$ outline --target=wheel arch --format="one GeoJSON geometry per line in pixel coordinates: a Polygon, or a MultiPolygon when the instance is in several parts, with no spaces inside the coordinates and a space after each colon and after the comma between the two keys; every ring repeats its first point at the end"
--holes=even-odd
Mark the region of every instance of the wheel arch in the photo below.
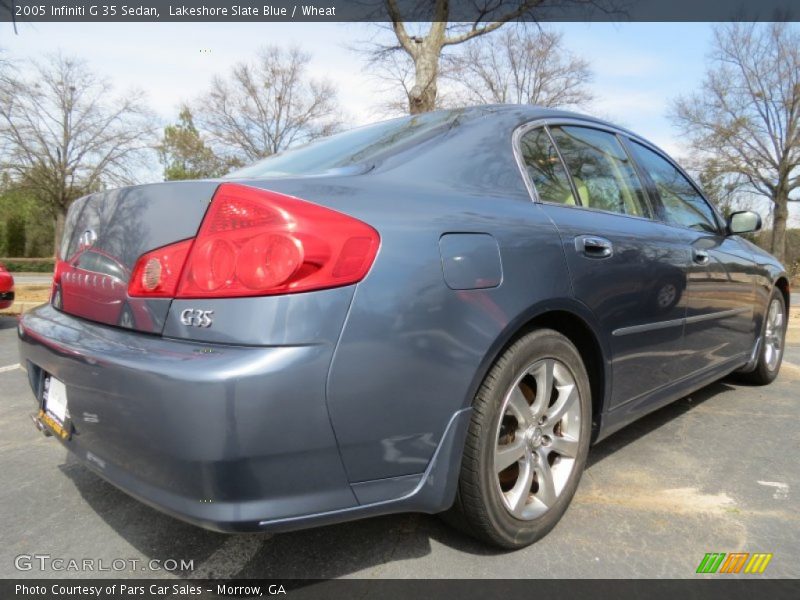
{"type": "Polygon", "coordinates": [[[566,337],[576,346],[586,367],[590,382],[592,398],[592,440],[596,440],[602,428],[602,419],[606,404],[606,399],[610,397],[611,383],[610,352],[599,333],[599,326],[588,308],[570,299],[557,306],[551,305],[534,307],[513,321],[506,327],[486,354],[472,383],[466,405],[470,405],[481,383],[496,360],[518,339],[534,329],[547,328],[557,331],[566,337]]]}
{"type": "Polygon", "coordinates": [[[790,293],[790,285],[787,277],[782,275],[775,282],[774,286],[781,291],[783,296],[787,314],[790,307],[791,294],[790,293]]]}

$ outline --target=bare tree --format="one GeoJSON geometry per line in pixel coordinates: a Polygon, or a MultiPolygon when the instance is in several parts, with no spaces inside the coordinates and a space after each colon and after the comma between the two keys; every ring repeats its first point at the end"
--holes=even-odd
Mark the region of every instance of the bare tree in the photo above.
{"type": "Polygon", "coordinates": [[[671,111],[672,118],[691,142],[693,147],[706,161],[706,171],[718,177],[740,176],[748,187],[774,202],[771,252],[781,260],[785,257],[785,236],[790,195],[800,187],[800,36],[796,27],[782,23],[761,24],[747,23],[732,23],[715,28],[711,60],[700,92],[676,99],[671,111]]]}
{"type": "Polygon", "coordinates": [[[0,169],[10,173],[17,182],[36,196],[50,212],[55,221],[55,240],[60,240],[67,208],[78,197],[107,186],[132,183],[136,178],[137,169],[144,165],[152,144],[153,118],[145,107],[140,93],[131,92],[121,96],[113,96],[112,87],[108,82],[95,76],[83,61],[56,55],[42,62],[32,61],[25,70],[26,75],[7,69],[0,81],[0,157],[0,169]]]}
{"type": "MultiPolygon", "coordinates": [[[[377,107],[378,111],[388,117],[393,117],[409,113],[409,94],[414,84],[415,70],[413,61],[408,54],[399,52],[389,52],[376,57],[369,57],[369,74],[375,82],[374,89],[385,100],[377,107]]],[[[444,89],[438,88],[433,109],[458,107],[464,104],[459,95],[453,93],[453,89],[444,89]]],[[[439,73],[439,78],[451,80],[450,66],[452,61],[443,58],[439,73]]],[[[360,47],[352,47],[355,52],[363,52],[360,47]]],[[[369,50],[365,54],[371,54],[369,50]]]]}
{"type": "Polygon", "coordinates": [[[492,37],[476,40],[465,45],[464,51],[451,58],[448,76],[461,87],[464,103],[473,104],[501,103],[532,104],[549,107],[579,107],[591,101],[593,97],[588,87],[592,79],[592,72],[588,61],[572,54],[564,46],[562,33],[537,28],[513,27],[492,37]]]}
{"type": "Polygon", "coordinates": [[[306,73],[311,56],[295,47],[286,51],[273,45],[261,49],[254,64],[241,63],[235,66],[230,78],[215,77],[209,91],[194,107],[198,122],[208,135],[219,154],[253,161],[281,151],[293,144],[303,142],[335,132],[340,126],[342,119],[335,89],[329,81],[311,79],[306,73]]]}
{"type": "Polygon", "coordinates": [[[394,52],[400,51],[409,55],[414,67],[413,83],[407,88],[408,109],[411,115],[433,110],[436,106],[442,54],[446,49],[490,33],[498,29],[508,22],[531,16],[536,9],[552,8],[561,5],[570,5],[602,8],[605,4],[612,5],[612,0],[472,0],[461,5],[459,16],[470,13],[471,22],[450,22],[451,13],[450,0],[407,0],[402,7],[415,9],[414,14],[404,15],[398,0],[385,0],[386,9],[397,44],[387,45],[377,44],[370,52],[373,65],[382,66],[394,52]],[[429,22],[421,25],[419,15],[420,10],[430,14],[429,22]]]}

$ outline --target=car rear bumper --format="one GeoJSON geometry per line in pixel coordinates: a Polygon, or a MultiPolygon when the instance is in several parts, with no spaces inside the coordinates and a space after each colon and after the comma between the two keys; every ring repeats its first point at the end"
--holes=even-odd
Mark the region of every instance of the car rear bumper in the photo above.
{"type": "Polygon", "coordinates": [[[174,516],[208,528],[226,531],[265,530],[270,522],[289,522],[301,528],[304,516],[353,509],[358,505],[342,466],[325,404],[325,384],[333,349],[328,343],[293,346],[238,346],[192,342],[158,337],[90,323],[45,306],[23,316],[19,328],[20,356],[36,395],[45,372],[66,383],[73,434],[63,444],[88,467],[136,498],[174,516]]]}

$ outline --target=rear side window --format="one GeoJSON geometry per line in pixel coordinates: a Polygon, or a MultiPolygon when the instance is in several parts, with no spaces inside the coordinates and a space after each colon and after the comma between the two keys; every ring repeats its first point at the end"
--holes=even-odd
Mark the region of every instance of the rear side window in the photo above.
{"type": "Polygon", "coordinates": [[[668,224],[681,226],[700,231],[717,232],[716,222],[712,209],[688,179],[666,159],[636,142],[631,142],[631,146],[634,157],[653,182],[657,190],[660,202],[659,211],[660,217],[668,224]]]}
{"type": "Polygon", "coordinates": [[[538,197],[543,201],[560,204],[575,205],[576,203],[566,172],[556,150],[544,128],[537,128],[523,135],[520,141],[520,148],[525,168],[536,190],[538,197]]]}
{"type": "Polygon", "coordinates": [[[96,254],[92,252],[85,252],[81,254],[76,264],[78,268],[88,271],[96,271],[97,260],[96,254]]]}
{"type": "Polygon", "coordinates": [[[649,217],[650,213],[641,183],[623,147],[614,134],[586,127],[561,126],[552,128],[551,132],[572,178],[582,205],[594,209],[642,217],[649,217]]]}

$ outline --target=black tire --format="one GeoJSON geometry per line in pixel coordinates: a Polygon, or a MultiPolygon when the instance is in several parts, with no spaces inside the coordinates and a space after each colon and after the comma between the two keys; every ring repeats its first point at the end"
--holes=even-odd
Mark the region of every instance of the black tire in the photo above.
{"type": "MultiPolygon", "coordinates": [[[[490,370],[474,399],[472,416],[462,461],[456,499],[452,508],[443,516],[447,522],[485,542],[506,549],[514,549],[526,546],[545,536],[557,523],[567,508],[577,488],[587,458],[591,431],[591,395],[588,375],[576,347],[564,336],[554,330],[540,329],[523,336],[504,352],[490,370]],[[504,502],[498,473],[495,469],[495,452],[498,447],[498,434],[503,435],[502,427],[510,413],[505,412],[505,399],[519,383],[530,366],[553,358],[568,368],[580,396],[571,404],[579,406],[577,449],[571,471],[556,499],[543,514],[527,520],[515,517],[504,502]]],[[[521,469],[520,462],[508,468],[521,469]]],[[[533,495],[527,496],[525,502],[533,502],[533,495]]],[[[552,395],[548,394],[547,402],[552,403],[552,395]]],[[[526,448],[530,440],[523,437],[526,448]]]]}
{"type": "Polygon", "coordinates": [[[767,385],[773,382],[779,373],[784,351],[787,319],[785,300],[780,290],[775,288],[772,293],[765,312],[760,336],[759,355],[754,369],[750,372],[738,374],[739,379],[748,383],[756,385],[767,385]],[[780,344],[777,359],[771,366],[768,359],[767,328],[770,308],[776,301],[782,314],[782,323],[778,334],[780,344]]]}
{"type": "Polygon", "coordinates": [[[62,294],[60,286],[57,285],[55,288],[53,293],[52,304],[55,308],[61,310],[63,307],[63,301],[62,294]]]}

